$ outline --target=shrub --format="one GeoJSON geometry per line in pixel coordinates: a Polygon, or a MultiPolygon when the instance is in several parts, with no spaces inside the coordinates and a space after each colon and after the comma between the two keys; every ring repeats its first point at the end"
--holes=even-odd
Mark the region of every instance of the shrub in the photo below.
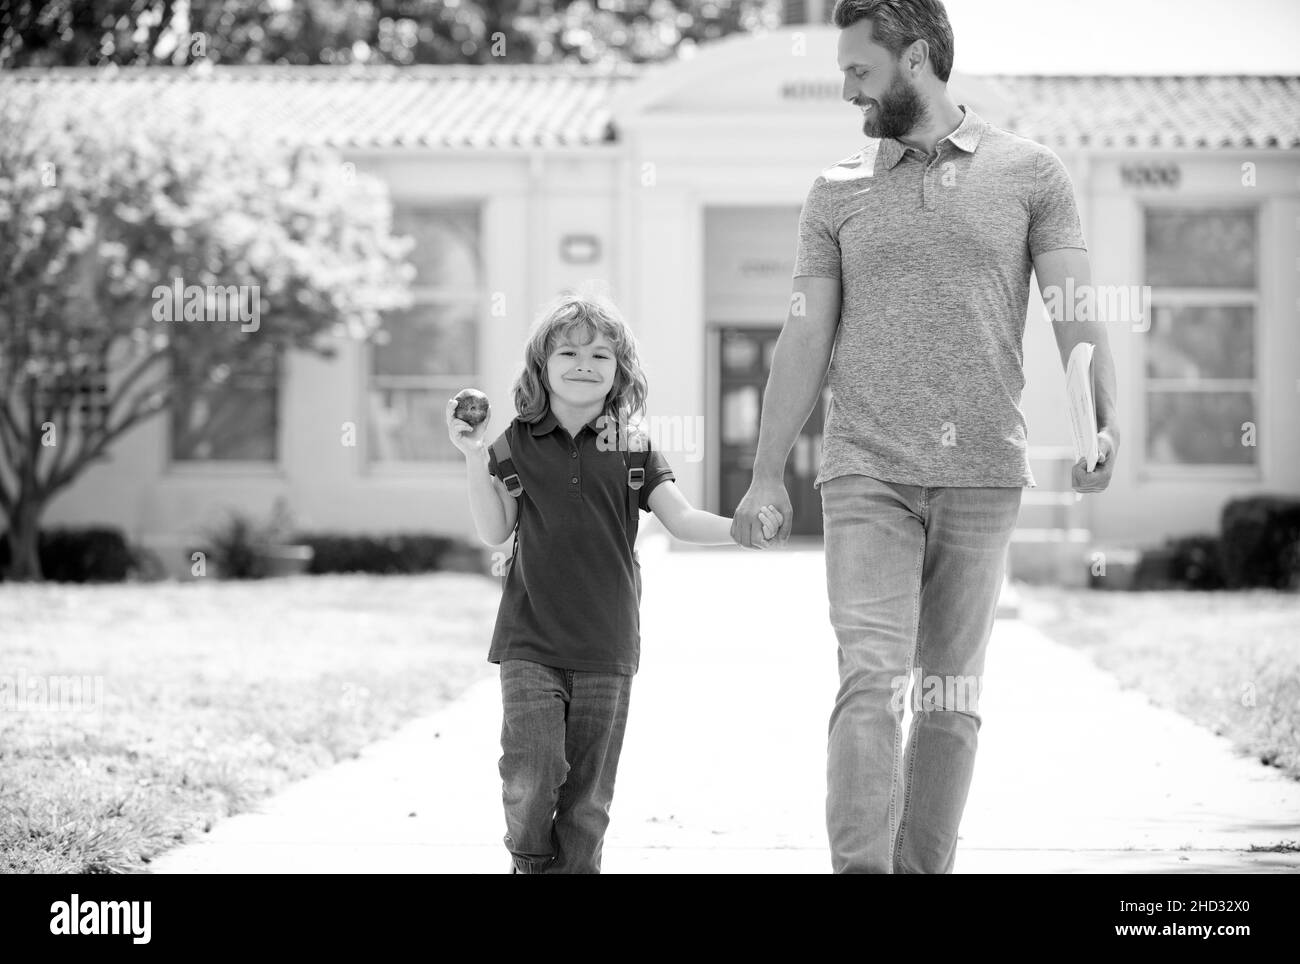
{"type": "Polygon", "coordinates": [[[219,577],[229,579],[252,579],[263,578],[266,574],[266,567],[256,548],[263,540],[261,530],[247,517],[239,513],[232,513],[225,524],[206,533],[207,544],[204,550],[216,563],[219,577]]]}
{"type": "Polygon", "coordinates": [[[1143,549],[1135,569],[1130,589],[1138,591],[1165,590],[1179,588],[1174,571],[1174,550],[1168,545],[1143,549]]]}
{"type": "MultiPolygon", "coordinates": [[[[50,581],[85,583],[90,582],[123,582],[136,567],[136,561],[121,530],[109,527],[62,527],[41,531],[38,538],[38,551],[43,577],[50,581]]],[[[0,572],[4,571],[9,561],[8,541],[0,538],[0,572]]]]}
{"type": "Polygon", "coordinates": [[[1181,588],[1193,590],[1215,590],[1224,588],[1225,582],[1221,557],[1221,543],[1219,537],[1213,534],[1197,534],[1168,539],[1167,546],[1169,551],[1168,574],[1172,582],[1181,588]]]}
{"type": "Polygon", "coordinates": [[[1230,501],[1224,507],[1221,518],[1221,553],[1224,579],[1228,587],[1294,588],[1300,581],[1300,498],[1276,495],[1258,495],[1230,501]]]}
{"type": "Polygon", "coordinates": [[[307,534],[298,536],[297,541],[313,547],[314,555],[309,571],[314,574],[348,572],[359,572],[381,574],[398,574],[428,572],[444,569],[464,555],[465,547],[460,541],[450,537],[427,534],[395,534],[376,536],[337,534],[307,534]]]}

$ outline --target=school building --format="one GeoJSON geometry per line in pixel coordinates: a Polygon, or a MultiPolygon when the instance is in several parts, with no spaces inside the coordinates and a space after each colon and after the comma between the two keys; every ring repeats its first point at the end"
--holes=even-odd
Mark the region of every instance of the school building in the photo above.
{"type": "MultiPolygon", "coordinates": [[[[694,504],[729,515],[748,484],[770,356],[788,305],[799,207],[818,171],[861,148],[860,115],[842,101],[833,27],[802,25],[723,39],[674,64],[612,69],[539,66],[371,68],[283,67],[12,71],[6,84],[99,106],[104,117],[125,124],[141,110],[180,110],[196,103],[222,114],[239,136],[300,138],[335,146],[356,169],[388,183],[399,231],[417,238],[415,306],[387,318],[385,345],[340,340],[334,360],[294,353],[275,371],[241,381],[241,416],[207,426],[203,410],[181,410],[143,425],[53,504],[44,524],[114,523],[183,567],[195,534],[233,508],[263,519],[278,498],[312,531],[472,533],[461,458],[444,437],[443,405],[461,387],[478,386],[492,398],[497,431],[510,418],[510,389],[536,309],[565,286],[603,278],[637,332],[651,387],[650,407],[683,491],[694,504]]],[[[1300,492],[1300,76],[965,75],[957,71],[949,91],[989,122],[1046,144],[1061,157],[1073,177],[1096,283],[1112,299],[1109,337],[1118,369],[1122,451],[1110,491],[1078,501],[1069,492],[1070,439],[1062,366],[1039,293],[1032,290],[1024,340],[1025,412],[1038,488],[1026,490],[1017,545],[1020,573],[1066,558],[1073,572],[1091,547],[1156,545],[1169,536],[1215,530],[1225,500],[1253,492],[1300,492]]],[[[822,522],[815,490],[824,408],[803,429],[787,469],[798,535],[817,536],[822,522]]]]}

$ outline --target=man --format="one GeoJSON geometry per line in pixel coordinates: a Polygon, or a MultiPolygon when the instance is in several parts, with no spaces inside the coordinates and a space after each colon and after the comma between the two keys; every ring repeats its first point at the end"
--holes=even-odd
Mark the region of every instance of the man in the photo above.
{"type": "Polygon", "coordinates": [[[742,545],[758,542],[758,507],[772,502],[785,518],[778,541],[787,540],[793,512],[781,478],[793,441],[817,400],[829,364],[832,398],[820,475],[830,616],[838,638],[840,686],[829,725],[827,823],[835,872],[950,872],[974,763],[980,719],[976,699],[1022,486],[1032,484],[1020,398],[1024,382],[1022,345],[1031,268],[1050,306],[1063,366],[1076,343],[1092,342],[1101,460],[1092,473],[1081,462],[1072,469],[1074,490],[1097,493],[1108,486],[1118,448],[1114,366],[1103,327],[1058,296],[1090,286],[1090,267],[1069,176],[1048,148],[989,125],[946,92],[954,55],[951,28],[940,0],[838,0],[834,11],[844,98],[862,110],[867,147],[818,176],[803,205],[791,307],[776,349],[765,396],[753,480],[735,515],[734,528],[742,545]],[[902,694],[912,678],[915,717],[902,747],[902,694]]]}

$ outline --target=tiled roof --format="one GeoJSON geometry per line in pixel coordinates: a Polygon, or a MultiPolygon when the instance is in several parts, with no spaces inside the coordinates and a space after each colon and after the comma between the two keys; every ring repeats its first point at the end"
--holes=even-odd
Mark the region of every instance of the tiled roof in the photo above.
{"type": "MultiPolygon", "coordinates": [[[[639,78],[644,68],[625,66],[612,70],[588,66],[496,66],[334,67],[216,67],[207,71],[165,68],[17,70],[0,73],[0,97],[33,96],[87,104],[106,117],[128,117],[145,110],[179,111],[195,103],[232,120],[246,136],[269,135],[320,142],[339,147],[523,148],[589,146],[617,139],[608,109],[615,91],[639,78]]],[[[1300,76],[1110,76],[982,75],[979,80],[1003,97],[1011,112],[1001,125],[1056,149],[1095,148],[1135,149],[1300,147],[1300,76]]]]}
{"type": "Polygon", "coordinates": [[[1149,149],[1192,148],[1291,148],[1300,146],[1300,77],[1242,76],[1003,76],[984,78],[1004,91],[1013,113],[1004,126],[1034,140],[1058,148],[1084,147],[1149,149]]]}
{"type": "Polygon", "coordinates": [[[630,70],[496,65],[491,67],[457,66],[371,67],[213,67],[209,71],[164,67],[155,68],[22,70],[0,73],[0,98],[16,86],[43,97],[62,98],[91,106],[107,117],[127,117],[139,110],[179,111],[196,103],[239,121],[240,130],[251,136],[268,135],[346,147],[512,148],[594,145],[608,139],[609,102],[616,87],[637,75],[630,70]]]}

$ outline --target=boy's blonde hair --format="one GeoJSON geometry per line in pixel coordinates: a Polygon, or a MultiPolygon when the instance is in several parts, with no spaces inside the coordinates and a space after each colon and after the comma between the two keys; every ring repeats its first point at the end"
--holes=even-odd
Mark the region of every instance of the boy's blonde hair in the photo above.
{"type": "Polygon", "coordinates": [[[612,299],[594,286],[589,285],[567,290],[545,307],[532,327],[526,347],[524,367],[514,386],[515,407],[521,419],[530,425],[540,421],[549,409],[549,392],[546,380],[547,361],[562,337],[580,346],[589,344],[599,335],[604,336],[613,348],[616,364],[614,383],[605,401],[605,413],[622,425],[635,421],[644,413],[648,389],[633,333],[612,299]]]}

